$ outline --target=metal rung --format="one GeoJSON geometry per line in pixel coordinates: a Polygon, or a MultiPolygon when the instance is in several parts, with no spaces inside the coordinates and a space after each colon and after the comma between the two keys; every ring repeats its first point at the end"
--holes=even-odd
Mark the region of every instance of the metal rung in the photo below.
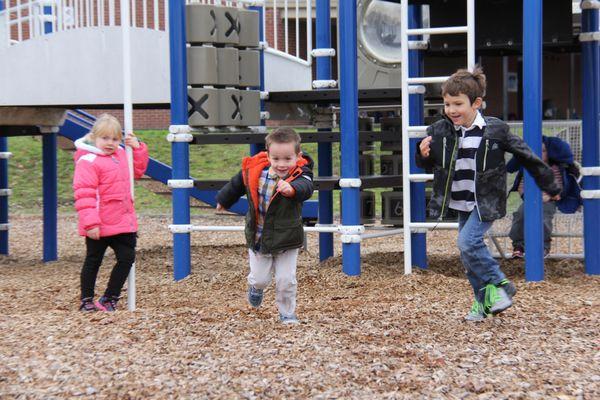
{"type": "Polygon", "coordinates": [[[411,231],[419,231],[437,229],[458,229],[458,223],[448,222],[411,222],[409,225],[411,231]]]}
{"type": "Polygon", "coordinates": [[[586,176],[600,176],[600,167],[582,167],[580,170],[581,175],[586,176]]]}
{"type": "Polygon", "coordinates": [[[10,159],[8,158],[12,157],[12,153],[10,152],[0,152],[0,159],[10,159]]]}
{"type": "Polygon", "coordinates": [[[596,0],[585,0],[581,2],[580,8],[583,10],[596,9],[600,9],[600,1],[596,0]]]}
{"type": "Polygon", "coordinates": [[[10,226],[10,224],[8,223],[3,223],[1,224],[0,225],[0,231],[8,231],[10,226]]]}
{"type": "Polygon", "coordinates": [[[600,199],[600,190],[582,190],[581,193],[581,197],[584,199],[600,199]]]}
{"type": "Polygon", "coordinates": [[[421,84],[438,83],[442,83],[446,81],[449,77],[450,76],[440,76],[436,77],[419,77],[407,78],[407,82],[409,85],[412,84],[421,84]]]}
{"type": "Polygon", "coordinates": [[[465,26],[456,26],[454,27],[447,27],[429,28],[407,29],[407,35],[431,35],[446,34],[450,34],[467,33],[469,27],[465,26]]]}
{"type": "MultiPolygon", "coordinates": [[[[171,233],[180,233],[203,232],[215,231],[226,232],[240,232],[245,230],[245,226],[208,226],[185,224],[172,224],[167,226],[171,233]]],[[[303,227],[305,232],[316,232],[339,233],[348,236],[360,236],[364,231],[364,226],[360,225],[356,226],[333,225],[329,226],[325,226],[303,227]]]]}
{"type": "Polygon", "coordinates": [[[0,196],[11,196],[12,194],[12,189],[0,189],[0,196]]]}
{"type": "Polygon", "coordinates": [[[581,42],[600,41],[600,32],[584,32],[579,34],[579,41],[581,42]]]}
{"type": "Polygon", "coordinates": [[[423,182],[432,181],[433,179],[433,174],[410,174],[409,176],[409,180],[412,182],[423,182]]]}

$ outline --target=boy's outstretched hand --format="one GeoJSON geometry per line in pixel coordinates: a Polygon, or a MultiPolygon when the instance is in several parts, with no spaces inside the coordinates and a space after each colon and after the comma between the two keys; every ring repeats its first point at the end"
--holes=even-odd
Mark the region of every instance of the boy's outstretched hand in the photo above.
{"type": "Polygon", "coordinates": [[[430,154],[430,145],[432,140],[432,136],[427,136],[427,137],[423,139],[420,143],[419,147],[420,153],[423,158],[428,158],[430,154]]]}
{"type": "Polygon", "coordinates": [[[286,180],[279,180],[277,183],[277,189],[280,193],[286,197],[290,197],[294,195],[295,194],[295,190],[294,189],[290,184],[291,183],[284,181],[286,180]]]}

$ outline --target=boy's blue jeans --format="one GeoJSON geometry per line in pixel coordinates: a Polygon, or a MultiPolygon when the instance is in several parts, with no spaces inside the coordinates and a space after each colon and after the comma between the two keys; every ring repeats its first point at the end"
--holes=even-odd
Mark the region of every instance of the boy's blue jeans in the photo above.
{"type": "Polygon", "coordinates": [[[479,302],[483,302],[485,291],[481,290],[488,284],[498,284],[506,278],[502,271],[500,270],[498,262],[492,257],[483,239],[485,234],[494,222],[481,222],[476,207],[470,212],[458,211],[459,217],[459,224],[458,247],[460,251],[460,256],[468,279],[473,289],[475,297],[479,302]]]}

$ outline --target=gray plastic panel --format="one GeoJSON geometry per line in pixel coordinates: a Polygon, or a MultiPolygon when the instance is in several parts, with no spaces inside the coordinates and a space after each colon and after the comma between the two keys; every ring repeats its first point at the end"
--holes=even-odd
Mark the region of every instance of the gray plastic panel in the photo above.
{"type": "Polygon", "coordinates": [[[381,192],[382,206],[382,224],[398,226],[403,226],[403,191],[391,191],[389,192],[381,192]]]}
{"type": "Polygon", "coordinates": [[[240,125],[241,117],[241,104],[239,90],[235,89],[218,89],[219,93],[219,110],[220,116],[219,121],[219,125],[224,126],[236,126],[240,125]]]}
{"type": "Polygon", "coordinates": [[[381,175],[402,175],[402,156],[399,154],[393,154],[391,155],[381,155],[380,160],[380,167],[381,175]]]}
{"type": "Polygon", "coordinates": [[[246,10],[238,10],[239,30],[239,47],[259,47],[259,15],[258,11],[246,10]]]}
{"type": "Polygon", "coordinates": [[[186,5],[186,39],[188,43],[214,43],[218,42],[218,20],[216,11],[217,7],[211,5],[197,4],[186,5]]]}
{"type": "Polygon", "coordinates": [[[239,50],[239,85],[245,87],[260,87],[260,53],[256,50],[239,50]]]}
{"type": "Polygon", "coordinates": [[[218,84],[217,48],[213,47],[192,46],[192,47],[187,48],[188,82],[189,85],[214,85],[218,84]]]}
{"type": "Polygon", "coordinates": [[[260,91],[250,90],[240,90],[239,92],[241,100],[241,117],[240,126],[257,126],[261,124],[260,115],[260,91]]]}
{"type": "Polygon", "coordinates": [[[238,32],[239,30],[238,9],[231,7],[215,7],[215,11],[217,20],[217,39],[218,43],[229,44],[238,44],[239,40],[238,32]]]}
{"type": "Polygon", "coordinates": [[[235,48],[231,48],[221,48],[217,49],[218,77],[218,84],[226,86],[238,86],[240,82],[240,66],[238,50],[235,48]]]}
{"type": "Polygon", "coordinates": [[[189,119],[188,124],[193,127],[214,126],[218,126],[220,123],[219,109],[220,111],[220,90],[212,88],[193,88],[188,90],[188,109],[189,119]]]}

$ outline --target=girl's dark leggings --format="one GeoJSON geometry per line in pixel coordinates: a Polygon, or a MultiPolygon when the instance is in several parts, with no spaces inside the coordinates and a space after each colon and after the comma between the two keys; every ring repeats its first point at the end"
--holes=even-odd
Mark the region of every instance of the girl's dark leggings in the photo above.
{"type": "Polygon", "coordinates": [[[86,256],[81,273],[81,298],[94,297],[94,288],[98,272],[107,248],[111,247],[115,254],[117,261],[111,273],[106,290],[104,295],[119,297],[122,288],[128,276],[130,269],[135,261],[136,233],[125,233],[106,237],[102,237],[98,240],[93,240],[86,236],[86,256]]]}

